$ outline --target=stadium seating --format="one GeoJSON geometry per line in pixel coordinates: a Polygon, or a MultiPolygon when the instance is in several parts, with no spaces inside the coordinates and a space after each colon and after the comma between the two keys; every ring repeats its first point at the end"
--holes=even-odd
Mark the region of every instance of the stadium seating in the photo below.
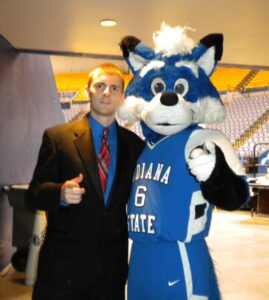
{"type": "MultiPolygon", "coordinates": [[[[269,110],[269,95],[262,94],[256,95],[239,95],[227,104],[226,108],[227,116],[224,122],[218,124],[214,124],[206,127],[220,130],[228,137],[234,146],[240,145],[240,147],[235,147],[240,157],[246,157],[253,156],[254,145],[261,142],[265,142],[269,141],[269,123],[267,113],[269,110]],[[239,143],[240,140],[244,142],[239,143]]],[[[265,149],[261,147],[257,154],[261,154],[265,149]]]]}
{"type": "MultiPolygon", "coordinates": [[[[227,67],[220,65],[216,69],[211,78],[214,85],[220,93],[224,104],[227,109],[227,118],[223,123],[215,124],[207,127],[218,129],[225,133],[234,146],[242,160],[253,156],[254,146],[258,143],[265,142],[269,142],[269,70],[253,70],[250,68],[227,67]]],[[[78,73],[74,74],[56,74],[55,79],[64,116],[66,122],[83,117],[90,109],[90,103],[85,93],[85,86],[87,82],[88,73],[78,73]]],[[[139,123],[128,125],[118,119],[120,124],[130,129],[143,138],[143,136],[139,123]]],[[[256,149],[258,155],[265,151],[267,146],[261,146],[256,149]]],[[[131,75],[126,75],[126,83],[131,79],[131,75]]]]}

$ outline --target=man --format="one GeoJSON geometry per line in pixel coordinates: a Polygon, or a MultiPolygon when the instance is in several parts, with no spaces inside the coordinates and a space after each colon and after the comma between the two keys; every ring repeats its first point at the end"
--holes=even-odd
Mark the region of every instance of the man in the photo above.
{"type": "Polygon", "coordinates": [[[93,70],[89,75],[88,90],[91,103],[91,109],[89,115],[83,119],[49,129],[45,131],[37,163],[29,189],[29,202],[37,209],[46,211],[48,223],[45,240],[40,252],[36,283],[33,292],[33,300],[82,300],[86,299],[119,300],[124,299],[124,288],[127,276],[128,241],[127,234],[126,205],[128,198],[136,160],[144,145],[142,141],[133,133],[119,126],[115,120],[115,111],[124,98],[123,90],[124,86],[123,76],[119,69],[110,64],[105,64],[93,70]],[[106,133],[103,137],[103,128],[108,128],[108,142],[106,133]]]}

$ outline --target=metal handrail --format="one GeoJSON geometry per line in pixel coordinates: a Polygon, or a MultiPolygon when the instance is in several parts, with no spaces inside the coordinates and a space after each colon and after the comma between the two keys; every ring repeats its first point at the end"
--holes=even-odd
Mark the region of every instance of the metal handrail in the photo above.
{"type": "Polygon", "coordinates": [[[256,173],[255,169],[257,169],[254,167],[259,166],[268,166],[269,168],[269,164],[255,164],[256,158],[256,150],[257,146],[264,145],[268,145],[269,147],[269,143],[261,142],[260,143],[256,143],[254,146],[253,151],[253,175],[254,179],[256,177],[256,173]]]}

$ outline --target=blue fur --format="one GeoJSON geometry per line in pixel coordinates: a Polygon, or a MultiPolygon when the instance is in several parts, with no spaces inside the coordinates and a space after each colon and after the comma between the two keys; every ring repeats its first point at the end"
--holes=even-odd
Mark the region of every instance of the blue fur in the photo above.
{"type": "Polygon", "coordinates": [[[141,126],[143,134],[147,141],[148,141],[154,144],[156,143],[164,137],[164,135],[162,135],[153,131],[148,127],[146,125],[142,120],[141,122],[141,126]]]}
{"type": "Polygon", "coordinates": [[[185,78],[188,82],[190,87],[188,93],[183,97],[188,101],[192,103],[198,102],[201,98],[209,96],[215,98],[216,100],[221,102],[220,96],[215,88],[210,81],[208,77],[205,73],[203,69],[199,68],[198,77],[195,77],[191,69],[185,66],[175,68],[174,64],[179,61],[186,58],[190,59],[192,57],[190,55],[186,55],[182,57],[178,56],[178,55],[167,58],[159,55],[154,58],[154,60],[160,60],[165,62],[165,66],[157,70],[151,70],[143,77],[140,76],[142,70],[135,76],[129,84],[126,90],[126,96],[132,95],[137,97],[141,97],[149,102],[153,98],[153,94],[151,90],[151,84],[154,78],[162,78],[166,85],[166,91],[174,91],[174,84],[178,78],[185,78]]]}

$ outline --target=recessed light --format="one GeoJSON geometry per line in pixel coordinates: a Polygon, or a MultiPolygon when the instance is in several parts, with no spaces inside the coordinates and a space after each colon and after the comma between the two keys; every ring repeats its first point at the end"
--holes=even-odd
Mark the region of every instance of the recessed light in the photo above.
{"type": "Polygon", "coordinates": [[[117,25],[117,21],[112,19],[104,19],[100,21],[100,25],[104,27],[112,27],[117,25]]]}

